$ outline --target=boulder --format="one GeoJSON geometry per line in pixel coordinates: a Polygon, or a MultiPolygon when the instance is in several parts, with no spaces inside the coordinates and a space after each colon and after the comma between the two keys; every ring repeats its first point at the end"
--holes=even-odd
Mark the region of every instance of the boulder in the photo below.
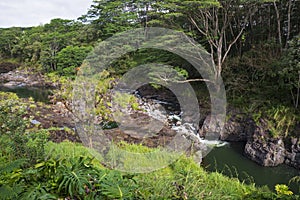
{"type": "Polygon", "coordinates": [[[1,62],[0,65],[0,74],[2,73],[6,73],[15,69],[19,67],[20,65],[20,64],[8,62],[1,62]]]}
{"type": "Polygon", "coordinates": [[[284,163],[286,158],[287,152],[283,139],[279,137],[280,138],[273,138],[270,133],[270,131],[268,127],[268,123],[265,119],[260,119],[258,123],[256,124],[252,135],[248,140],[245,146],[244,153],[247,157],[259,164],[263,166],[269,166],[273,167],[278,165],[284,163]]]}
{"type": "Polygon", "coordinates": [[[286,141],[286,158],[285,163],[300,170],[300,139],[299,137],[297,138],[293,137],[286,141]]]}
{"type": "Polygon", "coordinates": [[[215,117],[211,118],[211,115],[208,115],[205,119],[201,128],[199,132],[201,137],[206,137],[207,139],[207,134],[209,130],[214,130],[216,137],[215,139],[218,139],[231,142],[246,142],[252,135],[254,131],[255,126],[255,122],[249,117],[246,114],[240,113],[236,111],[231,111],[228,115],[226,120],[224,124],[223,130],[221,130],[221,118],[219,117],[215,117]]]}
{"type": "Polygon", "coordinates": [[[224,126],[224,131],[221,133],[220,138],[221,140],[239,142],[246,142],[252,135],[254,131],[255,126],[255,122],[249,117],[245,114],[241,113],[233,113],[227,120],[224,126]]]}
{"type": "Polygon", "coordinates": [[[206,138],[208,140],[217,140],[220,138],[220,134],[223,132],[224,118],[223,120],[222,116],[218,116],[208,115],[205,119],[202,126],[199,130],[199,133],[200,137],[206,138]]]}
{"type": "Polygon", "coordinates": [[[286,150],[285,150],[283,141],[280,139],[276,140],[276,139],[272,141],[267,141],[259,140],[251,141],[251,140],[247,142],[244,151],[245,155],[252,160],[259,164],[263,166],[276,166],[280,164],[284,163],[286,154],[286,150]]]}
{"type": "MultiPolygon", "coordinates": [[[[203,122],[203,124],[199,132],[200,136],[209,139],[218,139],[231,142],[246,142],[244,150],[245,156],[263,166],[270,166],[272,167],[284,163],[296,168],[296,169],[300,169],[300,138],[291,138],[283,140],[283,138],[274,138],[271,136],[267,121],[262,119],[257,123],[247,115],[236,110],[229,110],[224,127],[222,132],[221,123],[221,118],[216,116],[212,118],[209,114],[203,122]]],[[[299,130],[295,132],[300,132],[300,124],[299,126],[299,130]]]]}

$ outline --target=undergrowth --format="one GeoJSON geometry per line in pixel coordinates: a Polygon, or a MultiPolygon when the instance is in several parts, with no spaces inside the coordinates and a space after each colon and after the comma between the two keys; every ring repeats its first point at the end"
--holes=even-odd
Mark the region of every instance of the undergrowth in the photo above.
{"type": "Polygon", "coordinates": [[[0,199],[22,199],[26,200],[57,199],[137,199],[218,199],[299,199],[299,196],[293,194],[286,185],[276,185],[276,194],[265,187],[260,188],[252,184],[246,184],[234,178],[226,177],[219,172],[208,173],[191,158],[181,155],[173,154],[158,148],[152,149],[141,145],[129,144],[123,142],[118,144],[107,153],[108,157],[104,158],[95,151],[78,143],[64,142],[60,143],[46,142],[47,130],[36,129],[29,122],[30,116],[26,116],[25,111],[29,107],[19,101],[17,97],[10,93],[11,97],[2,95],[0,99],[0,143],[0,199]],[[120,157],[124,168],[133,172],[121,172],[106,166],[105,159],[120,157]],[[160,163],[163,167],[157,170],[150,170],[146,173],[136,173],[132,169],[143,166],[155,167],[160,163]],[[147,154],[147,156],[137,157],[131,155],[147,154]]]}

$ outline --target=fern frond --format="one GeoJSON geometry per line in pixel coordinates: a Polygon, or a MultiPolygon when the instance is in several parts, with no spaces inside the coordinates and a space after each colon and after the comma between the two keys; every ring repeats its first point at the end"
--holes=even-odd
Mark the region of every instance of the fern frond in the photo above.
{"type": "Polygon", "coordinates": [[[0,174],[9,173],[17,169],[22,167],[27,161],[27,159],[17,159],[17,160],[7,163],[3,165],[0,165],[0,174]]]}
{"type": "Polygon", "coordinates": [[[7,185],[3,185],[1,186],[0,187],[0,200],[15,199],[17,198],[19,189],[20,188],[14,187],[13,188],[7,185]]]}

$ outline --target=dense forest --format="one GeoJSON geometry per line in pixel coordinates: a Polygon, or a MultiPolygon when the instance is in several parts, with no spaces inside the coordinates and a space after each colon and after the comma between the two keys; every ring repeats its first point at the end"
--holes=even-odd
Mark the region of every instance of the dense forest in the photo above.
{"type": "MultiPolygon", "coordinates": [[[[42,81],[43,88],[51,89],[50,103],[34,102],[32,98],[26,99],[20,98],[12,93],[0,92],[0,199],[176,199],[298,199],[297,191],[290,191],[287,185],[277,183],[276,188],[258,187],[254,183],[226,177],[217,172],[209,173],[199,166],[190,158],[183,156],[166,168],[150,173],[143,174],[119,172],[89,156],[89,149],[83,146],[68,120],[59,118],[55,122],[56,114],[46,118],[53,106],[62,106],[65,113],[72,113],[72,84],[84,67],[84,61],[98,44],[121,32],[138,28],[161,27],[182,32],[203,46],[210,55],[215,67],[215,77],[222,77],[226,90],[228,114],[226,118],[232,124],[239,122],[244,130],[255,130],[245,136],[236,136],[232,133],[221,134],[220,139],[227,141],[242,141],[246,143],[245,153],[247,157],[264,166],[276,166],[284,163],[300,170],[300,14],[300,0],[218,0],[185,1],[173,0],[158,1],[154,0],[106,0],[100,1],[94,0],[87,13],[74,20],[52,19],[50,23],[33,27],[22,27],[0,28],[0,73],[26,73],[29,82],[42,81]],[[273,158],[262,158],[253,151],[265,152],[273,158]],[[67,134],[65,138],[71,142],[56,140],[60,134],[67,134]],[[284,155],[280,157],[281,147],[285,148],[284,155]],[[34,124],[32,119],[38,119],[38,124],[34,124]],[[63,124],[69,124],[62,129],[63,124]]],[[[207,89],[200,75],[193,70],[191,64],[179,56],[167,51],[149,48],[136,50],[126,54],[116,61],[106,70],[105,78],[101,79],[96,87],[97,98],[94,106],[101,125],[110,131],[110,126],[115,127],[111,105],[110,90],[127,71],[141,65],[153,62],[170,65],[180,74],[201,91],[207,89]]],[[[115,136],[118,147],[131,152],[145,153],[158,150],[160,145],[152,145],[151,141],[141,145],[132,140],[119,141],[115,136]]],[[[133,110],[139,110],[138,100],[133,96],[123,96],[133,110]]],[[[198,97],[203,107],[207,108],[208,97],[198,97]]],[[[7,84],[7,77],[0,76],[0,81],[7,84]]],[[[152,84],[153,90],[165,90],[152,84]]],[[[300,176],[296,176],[293,180],[298,185],[300,176]]],[[[225,124],[225,131],[229,132],[230,126],[225,124]]],[[[204,130],[200,128],[199,133],[205,135],[204,130]]],[[[130,160],[124,161],[127,165],[131,165],[130,160]]],[[[203,117],[202,124],[207,120],[203,117]]]]}
{"type": "MultiPolygon", "coordinates": [[[[300,6],[298,1],[219,1],[186,1],[182,2],[168,1],[161,3],[153,1],[138,2],[126,1],[95,1],[86,15],[74,20],[54,19],[48,24],[27,28],[14,27],[1,30],[1,38],[0,51],[2,60],[13,60],[30,66],[45,73],[54,72],[62,76],[71,76],[76,74],[76,70],[94,45],[117,33],[134,28],[153,26],[165,27],[183,31],[205,47],[213,55],[215,63],[226,82],[227,91],[231,99],[247,95],[253,96],[265,91],[262,87],[267,88],[268,94],[261,94],[268,99],[283,101],[288,106],[298,108],[298,90],[299,32],[300,26],[298,12],[300,6]]],[[[132,59],[142,56],[135,55],[147,52],[131,52],[119,65],[115,74],[122,74],[125,70],[145,61],[132,59]]],[[[163,62],[168,59],[163,56],[154,59],[163,62]]],[[[184,67],[184,63],[175,59],[178,67],[184,67]]],[[[154,57],[162,53],[152,53],[154,57]]]]}

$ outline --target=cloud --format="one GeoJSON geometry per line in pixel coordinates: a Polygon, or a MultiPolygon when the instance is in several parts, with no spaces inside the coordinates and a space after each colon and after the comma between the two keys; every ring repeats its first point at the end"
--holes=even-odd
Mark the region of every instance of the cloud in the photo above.
{"type": "Polygon", "coordinates": [[[51,19],[55,18],[72,19],[76,19],[87,12],[88,9],[92,3],[92,0],[22,0],[24,1],[16,0],[0,0],[0,27],[4,27],[21,26],[21,27],[36,26],[42,24],[49,23],[51,19]]]}

